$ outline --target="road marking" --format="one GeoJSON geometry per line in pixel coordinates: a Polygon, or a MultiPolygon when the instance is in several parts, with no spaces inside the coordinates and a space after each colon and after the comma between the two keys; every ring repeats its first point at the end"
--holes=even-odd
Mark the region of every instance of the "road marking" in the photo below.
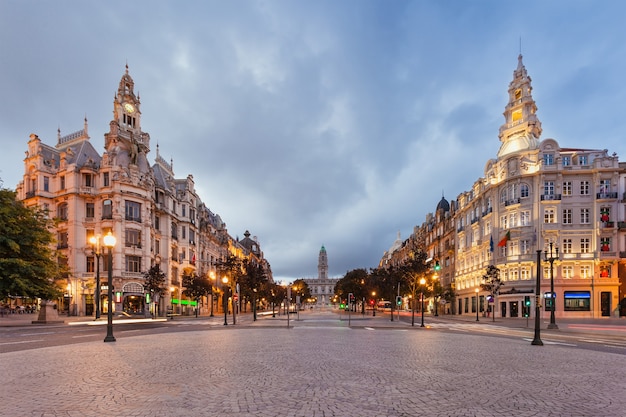
{"type": "Polygon", "coordinates": [[[21,344],[27,343],[42,342],[43,340],[44,339],[40,339],[36,340],[21,341],[11,342],[6,342],[0,343],[0,345],[4,345],[21,344]]]}
{"type": "Polygon", "coordinates": [[[27,333],[19,334],[20,337],[29,336],[36,336],[48,334],[54,334],[58,332],[41,332],[39,333],[27,333]]]}
{"type": "Polygon", "coordinates": [[[599,344],[603,344],[604,346],[613,347],[617,347],[626,348],[623,343],[608,340],[598,339],[579,339],[579,341],[584,342],[599,344]]]}
{"type": "Polygon", "coordinates": [[[376,330],[374,328],[370,327],[364,327],[364,329],[369,330],[376,330]]]}
{"type": "Polygon", "coordinates": [[[72,338],[79,338],[88,337],[97,336],[100,334],[98,333],[89,333],[91,334],[86,334],[82,335],[72,336],[72,338]]]}

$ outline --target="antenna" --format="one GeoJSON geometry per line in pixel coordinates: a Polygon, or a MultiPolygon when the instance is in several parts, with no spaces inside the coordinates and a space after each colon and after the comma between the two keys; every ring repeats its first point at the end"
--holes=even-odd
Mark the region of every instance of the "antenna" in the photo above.
{"type": "Polygon", "coordinates": [[[520,35],[519,42],[519,53],[521,56],[522,52],[522,38],[520,35]]]}

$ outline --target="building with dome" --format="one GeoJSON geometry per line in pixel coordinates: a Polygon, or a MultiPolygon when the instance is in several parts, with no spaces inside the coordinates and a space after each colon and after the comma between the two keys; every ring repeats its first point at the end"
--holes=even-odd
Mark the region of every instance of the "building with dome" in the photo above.
{"type": "MultiPolygon", "coordinates": [[[[455,305],[449,311],[458,314],[474,314],[490,310],[503,317],[520,317],[534,310],[536,303],[540,303],[542,314],[548,317],[553,302],[557,318],[580,317],[609,317],[617,315],[622,293],[619,276],[624,274],[626,255],[626,165],[619,162],[616,154],[609,154],[607,150],[562,147],[554,138],[541,138],[542,128],[532,94],[531,81],[520,54],[508,91],[508,100],[504,112],[505,121],[498,131],[500,146],[495,158],[486,162],[483,175],[451,203],[441,199],[434,214],[427,215],[424,223],[415,230],[411,238],[442,266],[442,283],[450,283],[456,294],[455,305]],[[492,301],[480,287],[488,265],[496,265],[504,284],[499,295],[492,301]],[[535,294],[538,262],[540,266],[540,294],[535,294]]],[[[394,256],[386,253],[383,259],[394,256]]]]}

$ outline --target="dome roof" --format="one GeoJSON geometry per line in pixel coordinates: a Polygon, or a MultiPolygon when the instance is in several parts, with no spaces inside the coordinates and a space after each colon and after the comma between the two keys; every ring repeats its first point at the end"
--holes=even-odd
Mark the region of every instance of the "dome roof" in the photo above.
{"type": "Polygon", "coordinates": [[[438,204],[436,210],[437,211],[442,210],[445,212],[451,211],[450,210],[450,205],[448,201],[442,196],[442,198],[438,204]]]}

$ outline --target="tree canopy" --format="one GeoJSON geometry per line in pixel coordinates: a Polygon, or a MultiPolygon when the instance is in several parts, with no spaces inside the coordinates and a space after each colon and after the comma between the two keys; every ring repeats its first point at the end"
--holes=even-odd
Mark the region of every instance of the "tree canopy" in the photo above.
{"type": "Polygon", "coordinates": [[[54,241],[54,237],[48,228],[49,222],[44,211],[37,208],[28,208],[21,202],[16,200],[15,192],[5,189],[0,189],[0,296],[21,296],[53,299],[60,295],[60,288],[55,283],[55,279],[61,278],[62,271],[55,259],[56,257],[50,246],[54,241]]]}

